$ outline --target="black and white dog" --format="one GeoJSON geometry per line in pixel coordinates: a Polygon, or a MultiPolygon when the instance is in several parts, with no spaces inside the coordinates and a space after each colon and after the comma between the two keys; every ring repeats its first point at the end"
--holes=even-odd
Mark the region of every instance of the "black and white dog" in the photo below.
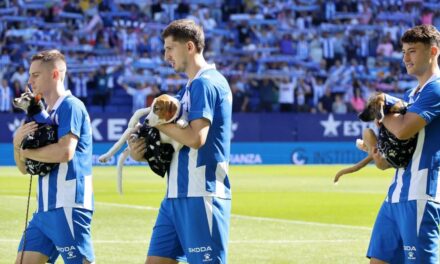
{"type": "Polygon", "coordinates": [[[408,106],[405,102],[399,99],[383,93],[377,93],[370,97],[365,108],[358,116],[361,121],[368,122],[378,120],[380,124],[377,135],[369,127],[363,131],[363,138],[356,141],[356,144],[359,149],[369,153],[366,157],[353,166],[338,171],[334,179],[335,184],[342,175],[355,172],[361,169],[373,160],[372,151],[373,147],[376,147],[382,156],[385,163],[382,167],[404,168],[408,165],[417,146],[417,134],[409,139],[401,140],[394,136],[381,122],[386,114],[397,113],[403,115],[405,114],[408,106]]]}
{"type": "MultiPolygon", "coordinates": [[[[30,92],[25,92],[20,97],[13,99],[13,105],[17,108],[21,109],[26,112],[26,118],[25,123],[35,121],[38,125],[38,129],[24,138],[21,144],[22,149],[34,149],[58,142],[57,135],[57,127],[53,122],[44,107],[40,94],[34,95],[30,92]]],[[[46,163],[30,159],[26,159],[25,163],[27,172],[33,175],[40,175],[42,176],[48,174],[54,167],[58,165],[57,163],[46,163]]]]}

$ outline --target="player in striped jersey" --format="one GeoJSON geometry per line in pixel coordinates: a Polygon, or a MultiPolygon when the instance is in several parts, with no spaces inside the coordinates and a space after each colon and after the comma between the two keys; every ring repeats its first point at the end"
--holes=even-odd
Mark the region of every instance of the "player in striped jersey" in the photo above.
{"type": "MultiPolygon", "coordinates": [[[[367,256],[371,258],[370,262],[375,264],[384,263],[439,263],[439,246],[440,200],[439,169],[440,165],[440,72],[438,64],[440,49],[440,32],[434,27],[430,25],[420,25],[412,28],[405,32],[401,39],[402,45],[403,61],[409,75],[416,77],[418,81],[418,86],[407,93],[404,98],[410,105],[405,115],[395,114],[386,116],[383,120],[384,126],[400,139],[407,139],[417,134],[417,147],[407,168],[397,169],[386,198],[378,214],[373,230],[367,256]]],[[[380,158],[378,153],[374,156],[375,160],[380,158]]]]}
{"type": "MultiPolygon", "coordinates": [[[[168,183],[167,194],[161,205],[156,223],[154,227],[146,263],[150,264],[167,263],[177,263],[177,261],[187,261],[191,263],[227,263],[227,244],[229,233],[229,226],[231,202],[231,193],[228,174],[231,132],[232,95],[227,80],[211,65],[206,62],[202,54],[204,47],[204,34],[202,28],[190,20],[175,20],[163,31],[162,36],[164,40],[165,58],[177,72],[183,72],[187,74],[189,80],[186,86],[180,90],[177,96],[181,103],[184,114],[188,115],[189,126],[183,129],[174,124],[161,125],[156,127],[161,131],[184,145],[181,149],[175,151],[168,174],[168,183]]],[[[137,160],[141,160],[145,151],[145,145],[142,140],[130,145],[132,157],[137,160]]]]}
{"type": "Polygon", "coordinates": [[[63,87],[67,68],[64,55],[57,50],[49,50],[35,54],[31,60],[29,84],[32,88],[34,94],[41,94],[45,100],[50,115],[54,123],[58,125],[58,142],[38,149],[21,149],[20,145],[24,136],[36,130],[35,122],[26,123],[18,129],[14,138],[14,156],[17,166],[22,173],[26,173],[24,160],[28,158],[42,162],[59,163],[48,175],[39,176],[38,181],[37,195],[38,207],[26,230],[26,238],[23,251],[23,238],[19,246],[17,264],[24,254],[23,263],[53,263],[60,253],[65,263],[71,264],[93,263],[94,257],[90,228],[93,210],[92,171],[92,140],[90,118],[83,103],[63,87]]]}

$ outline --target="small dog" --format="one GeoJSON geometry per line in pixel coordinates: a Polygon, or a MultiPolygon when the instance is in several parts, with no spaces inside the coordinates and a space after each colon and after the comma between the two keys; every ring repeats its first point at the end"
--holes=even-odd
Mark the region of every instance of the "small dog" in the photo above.
{"type": "Polygon", "coordinates": [[[379,151],[383,158],[376,163],[377,167],[384,169],[391,167],[398,168],[403,168],[408,165],[415,150],[417,143],[417,134],[411,138],[406,140],[400,140],[393,135],[381,122],[386,114],[393,113],[405,114],[407,109],[407,104],[403,101],[397,98],[382,93],[378,93],[368,99],[366,107],[358,116],[361,121],[370,122],[377,119],[380,123],[378,137],[371,128],[364,129],[362,140],[360,138],[355,142],[358,148],[368,153],[367,157],[362,160],[353,166],[339,171],[334,178],[334,183],[337,183],[340,177],[345,174],[356,172],[364,167],[373,160],[373,151],[379,151]]]}
{"type": "MultiPolygon", "coordinates": [[[[25,122],[26,123],[34,121],[39,125],[37,131],[26,136],[23,140],[21,144],[22,149],[33,149],[42,147],[57,142],[57,126],[52,121],[48,113],[44,108],[44,105],[41,100],[41,94],[33,95],[29,90],[19,97],[14,99],[13,102],[14,107],[21,109],[26,112],[27,116],[25,122]]],[[[58,163],[46,163],[28,159],[25,162],[27,172],[33,175],[47,175],[58,163]]]]}
{"type": "MultiPolygon", "coordinates": [[[[128,140],[133,140],[137,138],[160,138],[161,143],[171,144],[172,149],[168,149],[167,152],[179,150],[182,146],[180,143],[172,139],[163,133],[159,132],[156,134],[152,132],[151,128],[158,125],[174,122],[181,128],[185,128],[188,124],[186,115],[183,114],[179,100],[172,96],[164,94],[153,100],[151,107],[140,109],[134,113],[130,120],[127,128],[120,139],[104,154],[99,157],[99,161],[103,163],[108,161],[124,144],[128,140]],[[138,124],[140,119],[144,116],[147,116],[143,125],[138,124]]],[[[125,161],[129,154],[129,148],[127,147],[119,157],[117,164],[118,176],[117,178],[118,192],[122,194],[122,169],[125,161]]]]}

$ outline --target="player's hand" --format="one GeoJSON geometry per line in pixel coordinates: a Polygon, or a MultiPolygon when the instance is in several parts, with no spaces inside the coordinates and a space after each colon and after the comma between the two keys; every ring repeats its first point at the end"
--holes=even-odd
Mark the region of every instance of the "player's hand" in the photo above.
{"type": "Polygon", "coordinates": [[[35,132],[38,128],[38,124],[37,123],[32,121],[32,122],[27,123],[20,126],[16,131],[14,136],[13,143],[14,147],[18,149],[21,148],[21,144],[24,138],[31,133],[35,132]]]}
{"type": "Polygon", "coordinates": [[[144,138],[140,138],[138,139],[130,140],[128,141],[130,152],[130,154],[131,158],[137,161],[143,161],[145,160],[144,155],[145,154],[147,149],[145,140],[144,138]]]}
{"type": "Polygon", "coordinates": [[[377,147],[374,147],[372,151],[372,156],[376,166],[378,168],[381,170],[385,170],[391,167],[386,160],[379,151],[377,147]]]}

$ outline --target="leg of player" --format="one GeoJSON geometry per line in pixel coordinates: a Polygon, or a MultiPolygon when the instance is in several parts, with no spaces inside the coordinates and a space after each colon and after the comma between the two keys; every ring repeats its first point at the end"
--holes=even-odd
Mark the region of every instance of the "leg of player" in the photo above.
{"type": "Polygon", "coordinates": [[[21,260],[22,251],[21,251],[19,252],[18,252],[15,264],[42,264],[46,263],[49,258],[49,257],[45,255],[38,252],[30,251],[25,251],[23,256],[23,260],[21,260]]]}
{"type": "Polygon", "coordinates": [[[179,262],[173,259],[161,257],[155,256],[148,256],[146,261],[145,264],[176,264],[179,262]]]}
{"type": "Polygon", "coordinates": [[[386,264],[388,263],[381,260],[373,258],[370,259],[370,264],[386,264]]]}

